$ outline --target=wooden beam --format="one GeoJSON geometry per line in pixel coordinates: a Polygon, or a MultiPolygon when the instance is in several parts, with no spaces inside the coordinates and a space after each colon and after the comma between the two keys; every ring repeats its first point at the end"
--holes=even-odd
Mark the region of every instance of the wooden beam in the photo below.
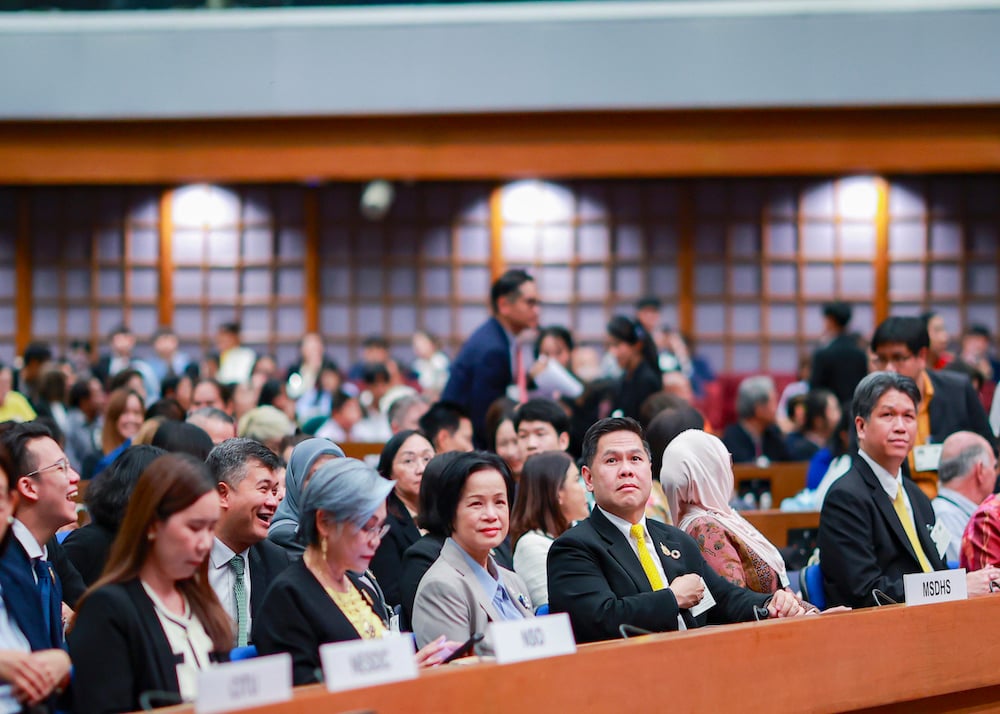
{"type": "Polygon", "coordinates": [[[496,281],[503,273],[506,267],[503,255],[503,228],[504,224],[502,212],[502,187],[497,186],[491,193],[489,201],[490,223],[490,242],[491,246],[489,264],[492,282],[496,281]]]}
{"type": "Polygon", "coordinates": [[[888,200],[889,186],[887,181],[879,176],[875,181],[878,198],[876,214],[876,246],[874,266],[875,272],[875,288],[873,298],[874,322],[874,328],[888,317],[890,309],[889,290],[889,271],[890,267],[889,248],[889,213],[888,200]]]}
{"type": "Polygon", "coordinates": [[[607,177],[817,175],[848,173],[969,172],[1000,171],[1000,106],[976,107],[643,112],[565,112],[520,114],[122,122],[0,122],[0,184],[107,184],[198,181],[273,182],[312,180],[367,180],[374,176],[395,180],[607,177]]]}
{"type": "Polygon", "coordinates": [[[304,202],[305,259],[304,264],[304,324],[307,332],[319,332],[319,313],[321,282],[320,255],[320,230],[318,189],[310,188],[305,191],[304,202]]]}
{"type": "Polygon", "coordinates": [[[173,235],[174,231],[172,219],[173,189],[165,189],[161,195],[159,209],[160,216],[159,229],[159,276],[158,319],[160,326],[173,326],[174,308],[173,277],[174,270],[173,259],[173,235]]]}
{"type": "Polygon", "coordinates": [[[679,188],[678,246],[679,244],[678,269],[679,280],[678,291],[678,317],[679,329],[682,334],[689,336],[694,334],[695,273],[695,251],[696,227],[694,187],[689,183],[682,183],[679,188]]]}
{"type": "Polygon", "coordinates": [[[23,355],[25,349],[31,340],[33,315],[32,310],[33,283],[29,192],[21,190],[17,195],[17,232],[15,238],[15,279],[17,288],[15,292],[15,319],[16,323],[15,342],[15,351],[18,356],[23,355]]]}

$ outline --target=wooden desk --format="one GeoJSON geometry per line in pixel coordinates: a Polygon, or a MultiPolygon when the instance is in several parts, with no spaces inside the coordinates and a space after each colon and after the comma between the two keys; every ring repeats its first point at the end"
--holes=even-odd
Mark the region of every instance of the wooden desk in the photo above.
{"type": "Polygon", "coordinates": [[[770,489],[774,508],[779,507],[782,500],[795,495],[805,488],[808,462],[792,462],[790,463],[775,463],[763,468],[750,464],[738,464],[734,466],[734,474],[737,492],[741,483],[756,480],[769,480],[771,485],[770,489]]]}
{"type": "Polygon", "coordinates": [[[820,512],[816,511],[796,512],[783,512],[779,510],[753,510],[739,512],[743,517],[753,525],[772,543],[777,547],[782,548],[788,545],[788,529],[818,529],[820,512]]]}
{"type": "MultiPolygon", "coordinates": [[[[302,688],[290,702],[247,710],[260,714],[368,711],[380,714],[430,712],[437,714],[509,714],[513,712],[610,712],[635,710],[695,712],[820,712],[855,711],[904,702],[906,712],[982,711],[1000,706],[1000,639],[983,626],[1000,618],[1000,595],[967,601],[909,608],[901,606],[665,634],[587,646],[570,656],[503,666],[487,663],[430,670],[411,681],[334,694],[317,687],[302,688]]],[[[192,712],[191,708],[173,708],[177,712],[192,712]]]]}

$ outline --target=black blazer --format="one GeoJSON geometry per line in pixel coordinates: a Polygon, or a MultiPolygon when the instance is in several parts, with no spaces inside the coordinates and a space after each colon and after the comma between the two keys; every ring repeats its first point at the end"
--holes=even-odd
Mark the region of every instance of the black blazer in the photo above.
{"type": "Polygon", "coordinates": [[[931,436],[933,443],[941,443],[950,435],[957,431],[968,430],[980,434],[993,446],[997,441],[990,427],[984,407],[970,381],[965,375],[943,371],[934,371],[928,370],[927,374],[934,388],[934,395],[929,406],[931,436]]]}
{"type": "Polygon", "coordinates": [[[401,603],[400,580],[402,573],[403,557],[407,549],[421,538],[420,532],[409,512],[394,490],[389,495],[386,500],[387,510],[386,524],[390,526],[389,532],[381,542],[370,564],[370,569],[377,579],[388,604],[393,607],[401,603]]]}
{"type": "MultiPolygon", "coordinates": [[[[903,574],[921,572],[921,567],[890,500],[869,465],[860,457],[856,457],[850,470],[831,487],[822,505],[818,538],[826,598],[829,605],[846,605],[852,607],[874,606],[872,591],[875,587],[899,602],[904,601],[903,574]]],[[[929,535],[936,521],[931,502],[915,483],[907,479],[900,479],[912,506],[918,538],[931,565],[936,570],[947,569],[929,535]]]]}
{"type": "Polygon", "coordinates": [[[69,533],[62,545],[64,552],[78,572],[86,586],[92,585],[100,576],[106,563],[115,537],[115,533],[102,525],[93,522],[69,533]]]}
{"type": "MultiPolygon", "coordinates": [[[[253,619],[252,636],[260,655],[289,652],[293,662],[293,681],[296,686],[320,681],[316,673],[322,668],[318,650],[321,644],[360,639],[359,633],[333,601],[302,560],[298,560],[280,574],[267,592],[262,605],[267,616],[253,619]]],[[[388,612],[377,592],[366,584],[354,573],[348,571],[347,575],[380,617],[387,621],[388,612]]]]}
{"type": "MultiPolygon", "coordinates": [[[[754,463],[756,459],[756,453],[754,443],[752,438],[739,422],[728,425],[723,434],[722,440],[732,454],[735,463],[754,463]]],[[[782,433],[777,426],[772,425],[766,428],[762,436],[762,449],[763,455],[773,462],[789,461],[789,456],[782,433]]]]}
{"type": "Polygon", "coordinates": [[[868,374],[868,360],[864,351],[859,348],[854,338],[846,334],[842,334],[814,353],[810,381],[810,389],[826,389],[834,393],[843,406],[849,406],[853,398],[853,394],[857,384],[868,374]]]}
{"type": "Polygon", "coordinates": [[[662,376],[659,371],[647,362],[643,360],[632,374],[623,375],[618,383],[613,401],[613,409],[620,409],[625,416],[640,420],[640,408],[647,397],[662,390],[662,376]]]}
{"type": "Polygon", "coordinates": [[[485,415],[491,404],[500,397],[504,396],[513,379],[509,338],[497,318],[491,317],[477,329],[465,342],[450,367],[450,375],[440,400],[453,402],[462,406],[468,413],[474,429],[476,448],[485,448],[487,442],[485,430],[485,415]]]}
{"type": "Polygon", "coordinates": [[[248,551],[249,570],[251,585],[251,595],[249,604],[251,621],[255,618],[259,608],[263,603],[270,586],[282,572],[291,565],[292,560],[286,551],[280,546],[265,539],[250,547],[248,551]]]}
{"type": "Polygon", "coordinates": [[[568,612],[577,642],[586,642],[619,638],[620,624],[628,624],[652,631],[669,631],[678,629],[677,617],[679,613],[688,627],[753,620],[753,606],[764,606],[771,597],[738,587],[721,578],[704,560],[695,540],[679,529],[647,518],[646,525],[660,559],[668,582],[685,573],[696,573],[702,577],[717,603],[713,608],[695,618],[686,610],[680,610],[674,595],[670,588],[653,591],[638,559],[627,538],[596,508],[590,517],[556,539],[549,551],[547,565],[550,612],[568,612]],[[678,551],[681,557],[675,559],[668,553],[678,551]]]}
{"type": "Polygon", "coordinates": [[[426,534],[407,549],[403,555],[398,583],[400,596],[401,614],[401,629],[408,629],[412,616],[412,610],[418,586],[423,576],[439,556],[445,540],[442,536],[426,534]]]}
{"type": "Polygon", "coordinates": [[[60,579],[52,563],[52,581],[48,606],[50,627],[46,629],[38,588],[35,581],[32,562],[18,540],[10,534],[8,546],[0,558],[0,581],[2,585],[4,601],[12,617],[27,639],[33,651],[64,647],[61,610],[62,590],[60,579]]]}
{"type": "MultiPolygon", "coordinates": [[[[140,709],[139,698],[146,691],[165,692],[179,697],[175,658],[151,601],[137,578],[126,582],[106,585],[91,593],[83,603],[68,638],[70,655],[74,665],[73,690],[75,711],[90,714],[136,711],[140,709]]],[[[227,654],[220,654],[214,659],[227,659],[227,654]]],[[[160,706],[167,702],[156,700],[160,706]]]]}

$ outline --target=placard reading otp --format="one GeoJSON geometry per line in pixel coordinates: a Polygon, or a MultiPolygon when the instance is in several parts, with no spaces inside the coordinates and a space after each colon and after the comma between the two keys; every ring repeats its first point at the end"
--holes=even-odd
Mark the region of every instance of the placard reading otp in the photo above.
{"type": "Polygon", "coordinates": [[[274,655],[220,664],[199,672],[198,693],[195,703],[196,714],[213,714],[243,709],[290,700],[292,696],[292,659],[288,653],[274,655]]]}

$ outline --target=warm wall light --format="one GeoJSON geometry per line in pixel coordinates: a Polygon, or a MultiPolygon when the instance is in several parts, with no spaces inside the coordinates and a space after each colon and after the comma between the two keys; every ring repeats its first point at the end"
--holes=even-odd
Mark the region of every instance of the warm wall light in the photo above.
{"type": "Polygon", "coordinates": [[[538,180],[525,180],[509,184],[501,190],[501,213],[505,222],[524,224],[546,224],[571,221],[574,203],[572,192],[562,186],[538,180]]]}
{"type": "Polygon", "coordinates": [[[837,207],[839,215],[843,218],[863,220],[874,219],[877,213],[879,196],[876,178],[872,176],[855,176],[842,179],[837,188],[837,207]]]}
{"type": "Polygon", "coordinates": [[[195,184],[181,187],[174,192],[173,203],[173,221],[176,227],[212,228],[235,225],[239,220],[240,211],[238,198],[233,192],[217,186],[205,184],[195,184]]]}

